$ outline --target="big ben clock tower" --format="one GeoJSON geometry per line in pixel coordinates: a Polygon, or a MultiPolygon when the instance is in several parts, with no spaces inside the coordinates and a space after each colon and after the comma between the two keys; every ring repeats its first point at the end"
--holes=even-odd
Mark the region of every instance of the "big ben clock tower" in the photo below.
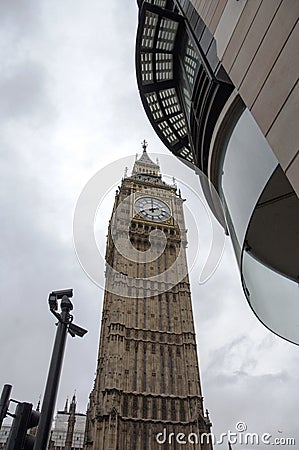
{"type": "Polygon", "coordinates": [[[109,225],[106,252],[106,279],[97,369],[95,381],[88,407],[84,449],[89,450],[124,450],[193,449],[212,450],[212,444],[203,436],[210,432],[211,423],[204,413],[196,346],[186,254],[186,234],[183,211],[183,200],[174,185],[165,184],[160,174],[158,163],[154,163],[148,156],[144,140],[142,156],[135,161],[131,176],[125,176],[116,194],[112,215],[109,225]]]}

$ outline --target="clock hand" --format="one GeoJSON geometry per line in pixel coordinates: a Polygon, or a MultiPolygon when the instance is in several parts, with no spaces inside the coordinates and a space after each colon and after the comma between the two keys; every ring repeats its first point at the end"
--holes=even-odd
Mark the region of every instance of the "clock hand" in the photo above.
{"type": "Polygon", "coordinates": [[[143,209],[139,211],[140,213],[145,212],[145,213],[152,212],[152,213],[159,208],[150,208],[148,209],[143,209]]]}

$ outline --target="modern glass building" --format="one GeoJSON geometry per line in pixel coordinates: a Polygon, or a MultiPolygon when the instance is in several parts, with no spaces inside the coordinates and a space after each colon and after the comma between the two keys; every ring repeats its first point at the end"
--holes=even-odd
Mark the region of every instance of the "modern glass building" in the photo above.
{"type": "Polygon", "coordinates": [[[161,140],[173,154],[199,173],[207,200],[215,215],[231,237],[240,269],[244,293],[253,311],[264,325],[280,336],[292,342],[299,343],[299,154],[298,150],[299,134],[299,93],[298,84],[299,62],[297,46],[299,35],[299,3],[291,0],[239,0],[138,0],[139,20],[136,44],[136,73],[141,99],[148,118],[161,140]]]}

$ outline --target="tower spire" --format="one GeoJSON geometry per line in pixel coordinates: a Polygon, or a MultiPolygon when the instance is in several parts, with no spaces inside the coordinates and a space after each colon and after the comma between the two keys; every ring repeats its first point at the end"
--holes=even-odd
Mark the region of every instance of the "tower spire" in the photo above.
{"type": "Polygon", "coordinates": [[[147,141],[144,139],[142,143],[141,142],[142,145],[143,151],[145,154],[148,145],[147,141]]]}
{"type": "Polygon", "coordinates": [[[137,158],[136,158],[132,173],[132,175],[143,175],[147,177],[158,177],[159,175],[159,165],[153,161],[152,161],[147,152],[147,148],[148,144],[146,140],[144,139],[141,144],[143,149],[143,152],[139,159],[137,158]]]}
{"type": "Polygon", "coordinates": [[[68,411],[68,397],[66,397],[65,407],[64,408],[64,412],[67,413],[68,411]]]}
{"type": "Polygon", "coordinates": [[[74,430],[76,419],[76,390],[73,396],[70,404],[69,413],[68,424],[66,437],[64,450],[70,450],[74,447],[72,445],[73,440],[74,430]]]}
{"type": "Polygon", "coordinates": [[[40,412],[41,396],[39,396],[39,398],[36,409],[37,412],[40,412]]]}
{"type": "Polygon", "coordinates": [[[70,413],[74,410],[76,409],[76,389],[74,392],[74,395],[73,395],[71,403],[70,402],[69,413],[70,413]]]}

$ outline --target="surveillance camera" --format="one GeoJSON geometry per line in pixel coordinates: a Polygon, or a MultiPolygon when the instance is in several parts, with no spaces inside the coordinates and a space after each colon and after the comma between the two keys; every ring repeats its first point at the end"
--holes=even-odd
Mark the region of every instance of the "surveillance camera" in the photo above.
{"type": "Polygon", "coordinates": [[[79,336],[79,337],[83,337],[87,332],[88,331],[84,329],[79,326],[75,325],[76,324],[71,323],[68,330],[72,337],[79,336]]]}
{"type": "Polygon", "coordinates": [[[55,311],[57,311],[58,307],[58,305],[57,298],[55,294],[51,293],[49,296],[48,303],[49,301],[50,310],[55,311]]]}
{"type": "Polygon", "coordinates": [[[70,298],[72,298],[73,294],[73,290],[71,289],[65,289],[63,290],[52,291],[54,292],[50,293],[54,295],[58,298],[56,299],[60,299],[65,295],[70,298]]]}

